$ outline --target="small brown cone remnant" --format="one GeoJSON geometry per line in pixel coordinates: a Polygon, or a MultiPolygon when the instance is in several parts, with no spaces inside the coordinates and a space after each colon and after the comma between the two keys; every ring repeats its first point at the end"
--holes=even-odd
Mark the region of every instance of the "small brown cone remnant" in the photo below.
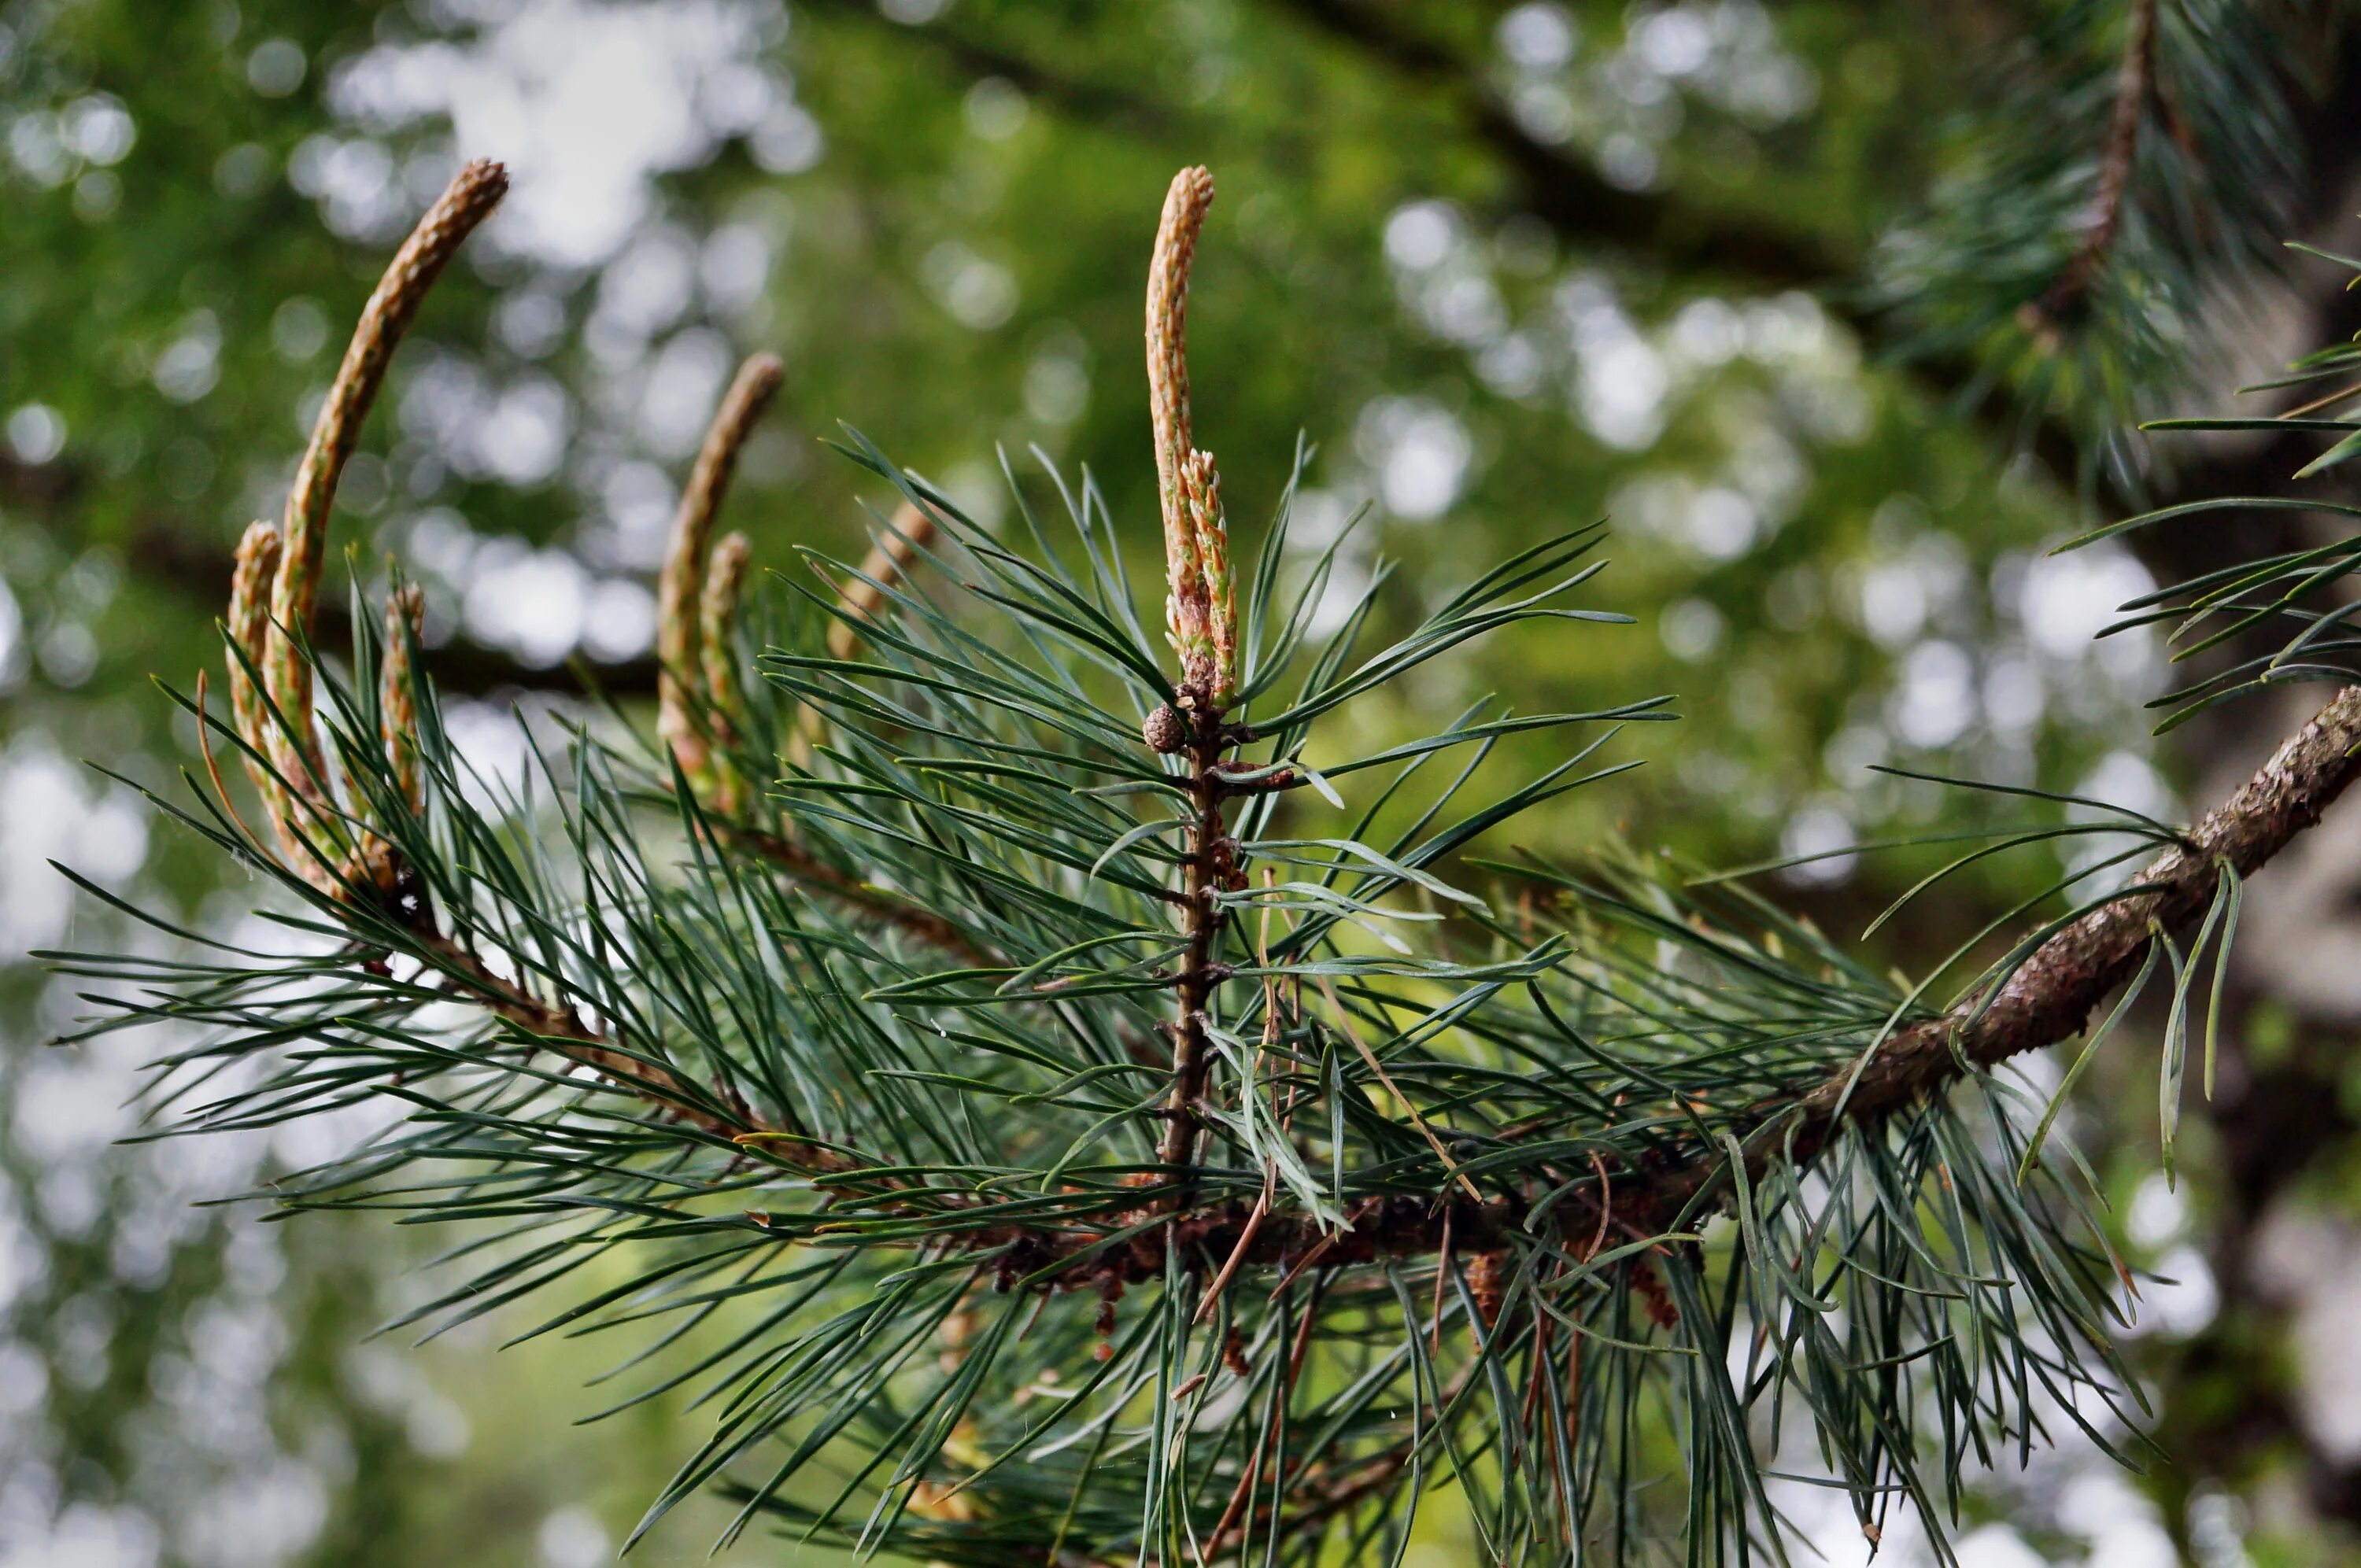
{"type": "Polygon", "coordinates": [[[1195,700],[1218,708],[1228,701],[1235,651],[1235,617],[1226,540],[1213,458],[1194,446],[1185,338],[1187,296],[1195,250],[1214,191],[1209,171],[1197,166],[1180,171],[1169,190],[1152,256],[1146,305],[1147,365],[1168,568],[1168,635],[1181,660],[1183,682],[1195,700]]]}
{"type": "Polygon", "coordinates": [[[266,685],[285,719],[269,733],[272,759],[292,789],[318,800],[326,795],[326,778],[312,732],[313,692],[297,639],[308,636],[324,561],[329,514],[336,486],[398,344],[428,291],[459,246],[497,205],[509,185],[500,164],[478,159],[464,167],[403,243],[368,302],[318,418],[287,499],[282,545],[269,603],[269,656],[264,665],[266,685]]]}
{"type": "Polygon", "coordinates": [[[756,353],[742,363],[708,430],[678,507],[659,587],[657,652],[659,662],[659,733],[693,784],[709,785],[708,750],[698,710],[705,669],[701,652],[702,598],[713,522],[741,451],[754,424],[780,387],[783,371],[775,356],[756,353]]]}
{"type": "Polygon", "coordinates": [[[1499,1321],[1509,1272],[1505,1255],[1496,1252],[1480,1254],[1471,1261],[1468,1270],[1468,1286],[1484,1326],[1488,1329],[1496,1325],[1499,1321]]]}
{"type": "Polygon", "coordinates": [[[1163,754],[1172,754],[1180,751],[1187,743],[1188,730],[1182,716],[1170,704],[1160,704],[1147,716],[1142,727],[1143,740],[1151,751],[1163,754]]]}
{"type": "Polygon", "coordinates": [[[839,602],[840,619],[829,629],[828,646],[831,657],[848,661],[858,652],[862,639],[857,621],[873,616],[885,601],[886,591],[905,580],[920,552],[931,543],[938,530],[933,517],[914,503],[905,501],[895,511],[884,536],[878,540],[861,565],[860,575],[843,585],[839,602]]]}
{"type": "Polygon", "coordinates": [[[751,544],[744,533],[731,532],[716,544],[707,568],[700,603],[700,655],[712,749],[708,760],[716,807],[725,817],[738,815],[742,791],[740,772],[730,755],[743,718],[743,698],[738,662],[737,624],[744,581],[751,563],[751,544]]]}

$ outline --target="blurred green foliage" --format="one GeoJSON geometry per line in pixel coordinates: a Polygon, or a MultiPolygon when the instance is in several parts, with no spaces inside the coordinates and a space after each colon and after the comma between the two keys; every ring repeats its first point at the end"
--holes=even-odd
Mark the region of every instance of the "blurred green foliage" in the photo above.
{"type": "MultiPolygon", "coordinates": [[[[1301,433],[1316,444],[1311,532],[1376,503],[1351,561],[1397,560],[1388,609],[1405,619],[1470,565],[1598,515],[1615,528],[1608,601],[1642,620],[1567,665],[1543,636],[1503,641],[1482,668],[1411,684],[1418,714],[1370,706],[1367,722],[1411,733],[1490,688],[1530,712],[1675,691],[1687,720],[1625,740],[1645,773],[1566,799],[1532,848],[1575,854],[1610,833],[1719,864],[1936,827],[1990,806],[1868,764],[2044,783],[2169,812],[2139,707],[2160,681],[2148,643],[2087,640],[2147,578],[2122,550],[2043,561],[2086,510],[1881,337],[1862,269],[1939,181],[1975,169],[1980,60],[2044,5],[1567,5],[851,0],[435,0],[325,6],[301,0],[5,0],[0,17],[0,959],[108,918],[66,898],[52,853],[223,929],[243,906],[214,859],[126,822],[127,797],[68,758],[155,780],[192,763],[190,729],[148,684],[212,667],[229,547],[249,517],[273,515],[343,336],[393,241],[463,153],[508,159],[518,193],[429,303],[343,488],[338,527],[369,576],[389,553],[424,580],[445,685],[483,696],[475,732],[495,756],[500,704],[560,683],[571,657],[635,704],[647,683],[648,584],[685,459],[738,353],[780,352],[788,385],[730,505],[763,564],[788,570],[793,543],[850,548],[881,496],[826,445],[845,420],[988,517],[1002,450],[1089,466],[1148,561],[1157,547],[1137,323],[1157,193],[1181,161],[1210,164],[1220,192],[1191,308],[1198,424],[1245,533],[1275,499],[1301,433]]],[[[4,970],[0,1211],[0,1534],[102,1516],[169,1562],[588,1563],[681,1447],[672,1415],[570,1433],[592,1357],[468,1343],[394,1373],[361,1344],[426,1250],[328,1221],[258,1231],[247,1210],[186,1210],[266,1173],[268,1146],[208,1163],[160,1145],[110,1153],[106,1113],[68,1136],[42,1107],[119,1101],[130,1076],[37,1052],[74,1003],[23,964],[4,970]],[[262,1430],[208,1436],[209,1377],[260,1400],[262,1430]],[[274,1556],[239,1517],[295,1521],[274,1556]]],[[[1783,892],[1848,935],[1932,861],[1835,860],[1783,892]]],[[[1885,937],[1889,958],[1941,950],[2003,905],[2021,867],[1964,877],[1885,937]]],[[[2085,18],[2073,67],[2107,81],[2107,27],[2085,18]]],[[[656,1554],[700,1549],[693,1520],[653,1543],[656,1554]]]]}

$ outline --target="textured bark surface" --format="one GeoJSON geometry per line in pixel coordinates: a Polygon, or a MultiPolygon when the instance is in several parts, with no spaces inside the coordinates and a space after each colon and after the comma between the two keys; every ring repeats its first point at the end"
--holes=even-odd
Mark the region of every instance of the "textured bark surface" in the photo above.
{"type": "MultiPolygon", "coordinates": [[[[2318,820],[2361,769],[2353,753],[2361,741],[2361,686],[2342,690],[2235,793],[2191,830],[2184,847],[2165,853],[2136,880],[2134,894],[2093,912],[2048,940],[2014,973],[1978,1018],[1971,1000],[1944,1017],[1899,1033],[1863,1070],[1847,1113],[1862,1114],[1891,1107],[1955,1073],[1951,1037],[1970,1060],[1985,1067],[2079,1033],[2092,1010],[2128,976],[2145,953],[2153,922],[2178,935],[2211,903],[2224,862],[2244,878],[2318,820]]],[[[1806,1113],[1823,1121],[1842,1095],[1842,1083],[1830,1082],[1806,1099],[1806,1113]]]]}
{"type": "MultiPolygon", "coordinates": [[[[2014,971],[1986,1006],[1979,992],[1940,1016],[1897,1031],[1859,1069],[1839,1072],[1802,1097],[1795,1147],[1814,1153],[1835,1129],[1838,1113],[1855,1122],[1883,1116],[1959,1076],[1961,1058],[1985,1068],[2079,1034],[2093,1010],[2126,980],[2144,956],[2154,927],[2178,938],[2198,920],[2215,894],[2222,865],[2249,876],[2312,825],[2361,772],[2361,686],[2343,688],[2232,795],[2191,829],[2182,845],[2162,855],[2135,880],[2134,890],[2053,935],[2014,971]]],[[[1685,1203],[1721,1172],[1719,1163],[1689,1168],[1656,1185],[1652,1196],[1659,1212],[1668,1203],[1685,1203]]],[[[1786,1108],[1765,1107],[1766,1124],[1786,1108]]]]}

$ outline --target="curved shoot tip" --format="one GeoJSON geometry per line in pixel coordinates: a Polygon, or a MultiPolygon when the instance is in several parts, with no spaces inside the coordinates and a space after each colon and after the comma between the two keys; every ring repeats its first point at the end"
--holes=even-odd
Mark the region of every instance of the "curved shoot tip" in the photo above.
{"type": "Polygon", "coordinates": [[[692,782],[706,783],[708,740],[696,711],[704,702],[705,661],[702,650],[702,609],[713,524],[745,441],[783,383],[783,365],[775,355],[759,352],[743,360],[708,428],[677,510],[659,584],[657,639],[660,733],[692,782]]]}
{"type": "Polygon", "coordinates": [[[274,762],[300,792],[318,795],[322,772],[311,732],[313,696],[309,674],[297,641],[310,632],[324,565],[328,519],[337,484],[401,336],[434,284],[465,239],[495,208],[508,189],[507,172],[500,163],[480,159],[465,164],[400,247],[363,310],[343,360],[320,411],[286,501],[281,550],[270,595],[269,652],[263,665],[267,688],[286,719],[271,735],[274,762]]]}

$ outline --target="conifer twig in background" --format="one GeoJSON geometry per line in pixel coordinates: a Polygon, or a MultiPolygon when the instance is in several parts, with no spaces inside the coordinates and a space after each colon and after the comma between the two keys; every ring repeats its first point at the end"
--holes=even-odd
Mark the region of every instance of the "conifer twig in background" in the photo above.
{"type": "Polygon", "coordinates": [[[2343,112],[2331,95],[2337,27],[2322,6],[2235,0],[2076,0],[2026,13],[2004,43],[1981,105],[1953,123],[1940,175],[1928,184],[1920,210],[1888,227],[1869,267],[1871,333],[1995,414],[2004,414],[2011,444],[2035,440],[2060,477],[2125,498],[2154,493],[2175,455],[2136,438],[2139,423],[2239,373],[2257,324],[2235,302],[2268,299],[2286,279],[2285,237],[2329,220],[2343,112]]]}
{"type": "Polygon", "coordinates": [[[2071,261],[2031,310],[2037,330],[2052,330],[2079,307],[2096,270],[2105,264],[2122,225],[2140,133],[2154,88],[2152,81],[2156,36],[2156,0],[2131,0],[2127,14],[2125,48],[2090,225],[2071,261]]]}

